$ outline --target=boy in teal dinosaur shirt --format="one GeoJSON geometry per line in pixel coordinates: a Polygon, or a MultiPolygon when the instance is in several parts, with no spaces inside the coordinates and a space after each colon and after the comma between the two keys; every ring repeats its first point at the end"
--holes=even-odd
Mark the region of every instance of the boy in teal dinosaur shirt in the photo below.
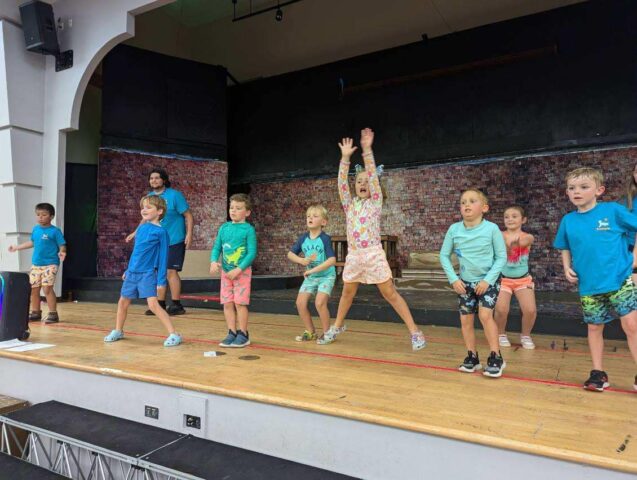
{"type": "Polygon", "coordinates": [[[252,275],[251,265],[256,256],[257,250],[256,232],[253,226],[246,222],[246,218],[251,214],[251,203],[247,194],[235,194],[230,197],[230,204],[229,213],[231,220],[220,227],[211,253],[211,260],[210,273],[214,275],[221,269],[220,301],[224,309],[224,314],[228,327],[228,333],[226,337],[219,345],[223,347],[230,347],[241,348],[250,344],[248,329],[248,307],[250,300],[251,279],[252,275]]]}

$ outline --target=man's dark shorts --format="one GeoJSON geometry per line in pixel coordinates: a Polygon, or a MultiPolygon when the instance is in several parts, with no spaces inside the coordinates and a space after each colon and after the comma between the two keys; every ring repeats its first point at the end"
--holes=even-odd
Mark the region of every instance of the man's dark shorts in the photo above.
{"type": "Polygon", "coordinates": [[[167,268],[172,270],[181,271],[183,266],[185,255],[185,242],[182,242],[169,246],[168,260],[167,264],[167,268]]]}

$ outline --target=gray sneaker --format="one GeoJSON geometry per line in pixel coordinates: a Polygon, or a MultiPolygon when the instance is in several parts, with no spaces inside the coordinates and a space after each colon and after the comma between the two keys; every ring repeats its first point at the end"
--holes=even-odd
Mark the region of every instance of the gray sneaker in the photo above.
{"type": "Polygon", "coordinates": [[[47,316],[43,319],[43,323],[48,324],[58,323],[60,321],[57,312],[49,312],[47,316]]]}

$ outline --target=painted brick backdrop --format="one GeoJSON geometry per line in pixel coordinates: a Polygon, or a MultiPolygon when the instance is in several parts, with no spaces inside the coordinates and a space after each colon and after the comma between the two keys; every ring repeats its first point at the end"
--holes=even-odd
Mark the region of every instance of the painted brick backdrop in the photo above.
{"type": "Polygon", "coordinates": [[[193,241],[192,249],[199,250],[211,248],[217,228],[227,219],[227,163],[218,161],[196,161],[109,149],[101,149],[99,156],[98,179],[98,220],[97,224],[98,246],[98,276],[105,277],[120,276],[125,269],[132,249],[132,244],[125,244],[125,237],[139,224],[140,218],[139,200],[149,189],[147,180],[149,171],[153,168],[158,167],[165,169],[169,175],[172,187],[182,192],[187,200],[194,218],[193,241]]]}
{"type": "MultiPolygon", "coordinates": [[[[571,288],[564,279],[559,253],[550,247],[562,216],[572,209],[565,192],[564,175],[568,170],[581,166],[592,166],[602,169],[606,177],[606,192],[601,199],[614,201],[622,196],[626,180],[637,161],[637,145],[606,149],[510,158],[459,164],[430,166],[406,169],[395,169],[385,172],[384,181],[388,196],[384,206],[381,227],[382,234],[398,235],[399,262],[402,268],[406,267],[410,252],[437,251],[441,246],[446,231],[451,223],[460,220],[459,207],[460,192],[467,187],[481,188],[489,195],[491,208],[486,218],[503,227],[502,216],[505,208],[514,202],[526,207],[528,218],[527,230],[536,236],[536,241],[531,256],[531,268],[539,290],[562,291],[571,288]]],[[[328,209],[330,217],[326,232],[332,235],[345,235],[344,215],[339,202],[335,178],[251,184],[251,195],[254,205],[251,220],[257,229],[259,252],[254,267],[256,274],[300,273],[300,268],[287,260],[286,255],[297,236],[305,230],[305,210],[310,203],[321,203],[328,209]]],[[[339,153],[335,152],[335,174],[339,153]]]]}

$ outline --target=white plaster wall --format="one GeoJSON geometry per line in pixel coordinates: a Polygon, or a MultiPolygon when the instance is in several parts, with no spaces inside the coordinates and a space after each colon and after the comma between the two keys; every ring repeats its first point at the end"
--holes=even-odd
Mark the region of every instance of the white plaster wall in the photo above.
{"type": "Polygon", "coordinates": [[[43,139],[42,134],[28,130],[24,130],[16,128],[8,128],[0,131],[0,152],[2,152],[3,157],[0,163],[0,184],[6,184],[13,183],[30,185],[39,187],[41,184],[41,171],[42,145],[43,139]]]}

